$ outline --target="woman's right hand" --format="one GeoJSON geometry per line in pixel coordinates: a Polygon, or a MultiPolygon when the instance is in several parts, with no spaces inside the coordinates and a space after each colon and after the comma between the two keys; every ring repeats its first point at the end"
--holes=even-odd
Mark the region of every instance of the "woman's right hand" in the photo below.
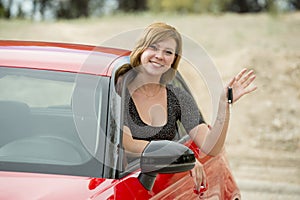
{"type": "Polygon", "coordinates": [[[200,190],[202,185],[202,187],[204,186],[205,188],[207,184],[206,181],[206,175],[202,164],[196,159],[195,165],[193,169],[190,171],[190,175],[192,176],[195,186],[195,188],[197,192],[201,192],[200,190]]]}

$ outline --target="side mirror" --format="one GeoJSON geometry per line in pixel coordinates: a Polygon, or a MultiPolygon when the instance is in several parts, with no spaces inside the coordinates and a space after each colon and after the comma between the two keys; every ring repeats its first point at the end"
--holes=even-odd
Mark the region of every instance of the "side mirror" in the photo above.
{"type": "Polygon", "coordinates": [[[140,182],[146,189],[150,191],[154,184],[156,177],[158,173],[175,173],[182,172],[190,170],[194,167],[195,163],[195,157],[193,151],[187,147],[179,143],[165,140],[159,141],[151,141],[145,148],[141,156],[140,163],[141,168],[141,172],[138,178],[140,182]]]}

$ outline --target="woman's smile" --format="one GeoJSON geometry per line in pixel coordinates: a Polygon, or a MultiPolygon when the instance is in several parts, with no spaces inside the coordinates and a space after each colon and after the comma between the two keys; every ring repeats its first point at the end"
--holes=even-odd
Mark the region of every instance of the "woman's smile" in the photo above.
{"type": "Polygon", "coordinates": [[[149,63],[151,63],[154,67],[161,68],[159,67],[164,67],[164,65],[159,63],[159,62],[154,61],[150,60],[149,63]]]}

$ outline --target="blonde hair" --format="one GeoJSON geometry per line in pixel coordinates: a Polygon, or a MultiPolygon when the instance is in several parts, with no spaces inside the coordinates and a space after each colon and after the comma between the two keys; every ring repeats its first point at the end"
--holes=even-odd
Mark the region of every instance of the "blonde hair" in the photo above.
{"type": "Polygon", "coordinates": [[[175,57],[170,69],[161,76],[160,84],[165,84],[173,79],[176,73],[180,60],[182,52],[182,39],[180,33],[173,27],[165,23],[157,22],[159,23],[154,23],[148,26],[144,31],[140,38],[137,42],[130,55],[130,64],[126,64],[120,67],[116,72],[115,77],[115,81],[117,81],[119,77],[123,75],[131,69],[140,66],[141,62],[140,58],[142,54],[145,50],[147,48],[151,45],[155,43],[163,41],[163,40],[171,38],[175,40],[176,44],[175,57]]]}

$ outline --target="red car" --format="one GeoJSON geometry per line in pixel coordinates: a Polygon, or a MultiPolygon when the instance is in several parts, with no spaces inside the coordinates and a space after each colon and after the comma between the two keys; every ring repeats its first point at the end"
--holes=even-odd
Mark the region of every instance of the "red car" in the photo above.
{"type": "MultiPolygon", "coordinates": [[[[19,41],[0,41],[0,177],[0,200],[17,199],[114,199],[231,199],[240,200],[240,193],[229,168],[226,158],[223,153],[216,157],[207,156],[200,159],[199,150],[183,130],[178,132],[177,141],[160,141],[152,142],[148,145],[140,159],[128,161],[122,147],[122,98],[115,91],[113,74],[116,69],[124,63],[128,61],[129,51],[120,49],[73,44],[19,41]],[[207,177],[207,185],[198,192],[194,192],[194,183],[188,171],[194,166],[195,158],[204,164],[207,177]]],[[[185,81],[179,73],[173,83],[189,91],[185,81]]]]}

